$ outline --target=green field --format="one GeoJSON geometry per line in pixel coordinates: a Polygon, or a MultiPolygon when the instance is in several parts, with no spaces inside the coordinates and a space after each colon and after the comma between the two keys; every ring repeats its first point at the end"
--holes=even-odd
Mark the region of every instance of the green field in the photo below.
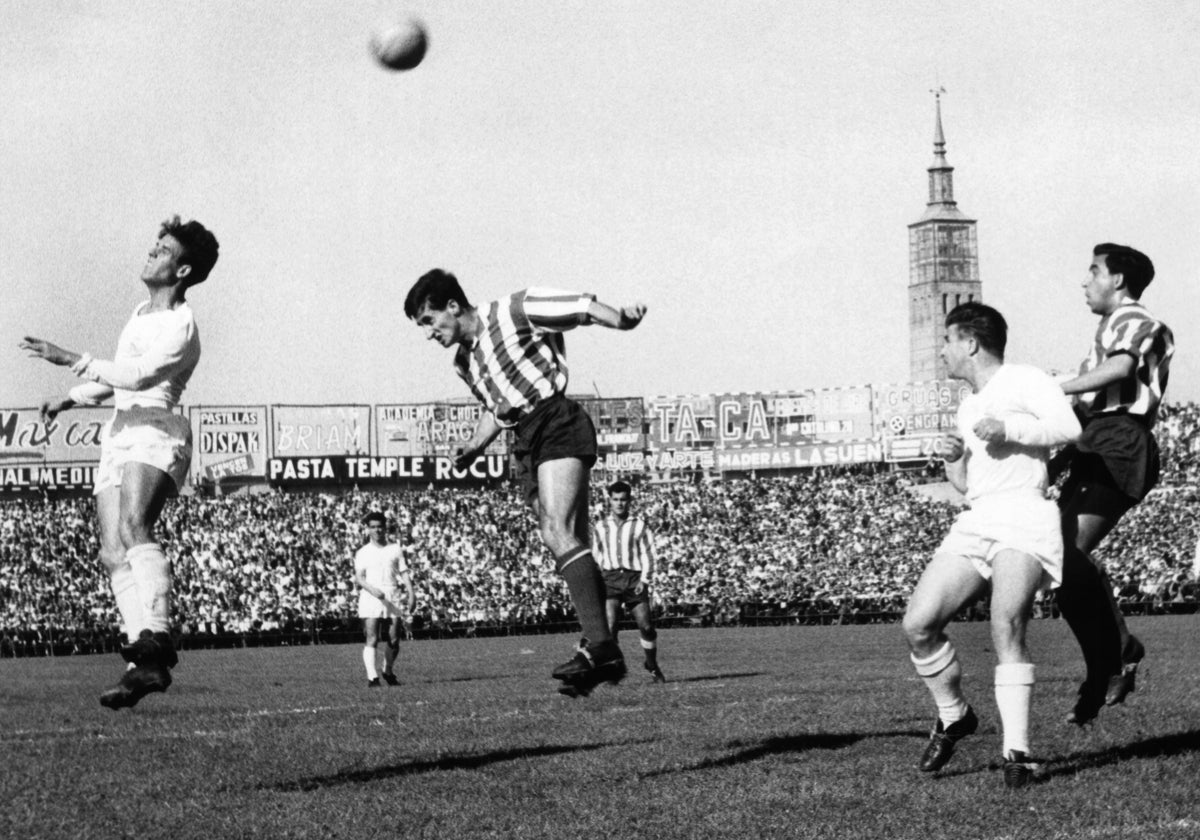
{"type": "MultiPolygon", "coordinates": [[[[992,665],[986,624],[951,627],[965,667],[967,692],[985,722],[938,778],[914,770],[932,718],[930,701],[908,664],[898,625],[666,631],[661,634],[661,661],[670,683],[654,686],[637,666],[623,684],[575,701],[558,695],[548,670],[569,655],[573,638],[564,635],[406,643],[401,652],[402,687],[367,690],[357,645],[185,652],[169,695],[153,695],[134,710],[110,713],[95,698],[120,673],[117,656],[0,660],[0,762],[0,837],[136,838],[543,838],[635,836],[649,838],[1190,838],[1200,836],[1200,650],[1196,644],[1200,619],[1192,616],[1130,620],[1149,650],[1137,691],[1126,706],[1105,710],[1096,726],[1082,732],[1062,722],[1082,670],[1063,622],[1035,621],[1031,641],[1038,665],[1032,747],[1051,760],[1043,783],[1022,791],[1006,791],[997,767],[1000,743],[990,684],[992,665]]],[[[634,632],[621,635],[631,666],[641,665],[634,632]]]]}

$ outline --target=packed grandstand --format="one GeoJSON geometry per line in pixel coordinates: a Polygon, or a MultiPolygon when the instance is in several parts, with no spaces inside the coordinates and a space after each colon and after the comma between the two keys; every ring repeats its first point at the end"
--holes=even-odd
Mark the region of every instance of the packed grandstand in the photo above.
{"type": "MultiPolygon", "coordinates": [[[[351,556],[364,539],[361,520],[368,510],[383,510],[391,519],[391,536],[403,544],[419,601],[411,629],[416,636],[570,629],[570,602],[515,486],[409,485],[385,490],[187,495],[175,499],[161,517],[160,533],[176,575],[174,613],[182,645],[334,641],[355,628],[351,556]]],[[[922,470],[903,471],[884,464],[826,467],[717,481],[691,480],[640,484],[634,503],[655,531],[661,567],[655,577],[656,608],[664,625],[691,624],[854,622],[894,620],[956,511],[955,502],[927,491],[941,479],[935,460],[922,470]]],[[[93,504],[87,495],[26,494],[0,502],[0,656],[110,650],[116,638],[117,613],[100,565],[93,504]]],[[[1195,611],[1200,595],[1197,582],[1200,478],[1200,405],[1166,405],[1156,429],[1165,467],[1160,487],[1126,517],[1098,551],[1128,612],[1195,611]]],[[[595,472],[596,493],[611,473],[595,472]]],[[[1053,614],[1052,598],[1038,604],[1038,610],[1053,614]]]]}

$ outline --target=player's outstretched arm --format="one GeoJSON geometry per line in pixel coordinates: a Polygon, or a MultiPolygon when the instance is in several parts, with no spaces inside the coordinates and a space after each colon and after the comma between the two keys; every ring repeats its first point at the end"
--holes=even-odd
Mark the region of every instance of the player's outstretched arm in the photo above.
{"type": "Polygon", "coordinates": [[[1132,374],[1136,366],[1136,359],[1129,354],[1121,353],[1107,358],[1092,370],[1061,383],[1060,388],[1068,396],[1096,391],[1126,379],[1132,374]]]}
{"type": "Polygon", "coordinates": [[[635,328],[642,320],[647,310],[646,305],[640,302],[627,306],[615,308],[596,300],[592,300],[587,311],[590,324],[597,324],[618,330],[629,330],[635,328]]]}
{"type": "Polygon", "coordinates": [[[48,341],[26,335],[19,344],[19,348],[26,351],[30,357],[43,359],[57,366],[71,366],[77,363],[82,355],[78,353],[64,349],[48,341]]]}
{"type": "Polygon", "coordinates": [[[476,426],[472,437],[463,448],[459,450],[454,460],[455,469],[464,469],[470,465],[478,455],[482,453],[496,438],[504,428],[492,412],[485,410],[476,426]]]}

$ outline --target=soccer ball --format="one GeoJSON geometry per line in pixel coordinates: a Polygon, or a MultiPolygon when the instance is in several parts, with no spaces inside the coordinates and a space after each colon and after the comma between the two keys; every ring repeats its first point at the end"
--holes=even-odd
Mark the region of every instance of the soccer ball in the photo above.
{"type": "Polygon", "coordinates": [[[373,34],[370,40],[370,49],[377,61],[387,69],[401,71],[413,69],[421,62],[427,50],[428,40],[426,32],[422,24],[413,18],[402,22],[382,27],[373,34]]]}

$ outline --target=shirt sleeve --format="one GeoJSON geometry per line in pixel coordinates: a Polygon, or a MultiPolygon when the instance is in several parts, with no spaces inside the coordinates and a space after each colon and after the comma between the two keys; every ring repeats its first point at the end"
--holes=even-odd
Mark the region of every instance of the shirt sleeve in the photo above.
{"type": "Polygon", "coordinates": [[[163,331],[156,342],[135,360],[121,362],[95,359],[91,360],[79,373],[81,377],[114,388],[132,391],[142,390],[162,380],[168,375],[188,362],[194,337],[195,326],[193,321],[189,318],[180,320],[173,328],[163,331]]]}
{"type": "Polygon", "coordinates": [[[1021,382],[1024,413],[1011,415],[1004,418],[1005,434],[1009,441],[1028,446],[1047,447],[1061,445],[1077,439],[1081,432],[1081,426],[1068,398],[1048,375],[1031,369],[1031,374],[1021,382]]]}
{"type": "Polygon", "coordinates": [[[657,558],[654,545],[654,534],[648,526],[644,526],[642,532],[640,541],[644,560],[644,570],[642,574],[643,580],[648,583],[651,581],[657,569],[657,558]]]}
{"type": "Polygon", "coordinates": [[[595,295],[534,286],[523,293],[521,301],[525,316],[533,326],[546,331],[562,332],[587,323],[587,313],[590,305],[595,299],[595,295]]]}
{"type": "Polygon", "coordinates": [[[1127,354],[1139,359],[1151,350],[1159,340],[1165,325],[1140,311],[1137,311],[1121,319],[1113,328],[1113,340],[1105,349],[1105,356],[1110,357],[1122,354],[1127,354]]]}
{"type": "Polygon", "coordinates": [[[84,382],[72,388],[68,393],[68,397],[78,405],[95,406],[102,404],[105,400],[113,396],[114,392],[111,387],[95,382],[84,382]]]}

